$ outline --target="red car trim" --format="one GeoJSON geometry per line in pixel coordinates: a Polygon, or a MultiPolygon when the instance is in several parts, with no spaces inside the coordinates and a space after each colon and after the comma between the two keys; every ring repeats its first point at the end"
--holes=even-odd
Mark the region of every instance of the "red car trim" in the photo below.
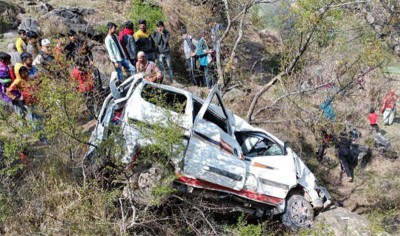
{"type": "Polygon", "coordinates": [[[285,200],[283,199],[274,197],[262,194],[247,190],[241,190],[239,191],[228,188],[208,182],[195,179],[179,175],[177,176],[177,181],[180,182],[184,183],[191,186],[200,188],[209,189],[217,191],[229,192],[236,195],[249,199],[259,202],[268,204],[272,205],[276,205],[281,203],[285,200]]]}

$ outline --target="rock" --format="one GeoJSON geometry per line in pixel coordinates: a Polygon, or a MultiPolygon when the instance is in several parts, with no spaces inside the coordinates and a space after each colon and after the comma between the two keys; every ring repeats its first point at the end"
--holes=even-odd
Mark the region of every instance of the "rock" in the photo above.
{"type": "Polygon", "coordinates": [[[37,8],[39,12],[42,12],[40,13],[45,14],[53,10],[54,8],[53,6],[48,3],[41,3],[37,8]]]}
{"type": "Polygon", "coordinates": [[[16,29],[19,23],[17,17],[18,14],[24,12],[23,8],[21,8],[21,7],[8,2],[2,1],[0,1],[0,33],[2,33],[10,30],[11,29],[16,29]]]}
{"type": "Polygon", "coordinates": [[[224,100],[231,102],[233,102],[236,98],[240,98],[246,95],[246,93],[238,89],[234,88],[230,90],[223,95],[224,100]]]}
{"type": "Polygon", "coordinates": [[[329,230],[338,236],[345,235],[359,235],[365,236],[374,235],[370,227],[370,222],[364,217],[355,213],[351,212],[346,209],[341,207],[337,207],[337,208],[320,213],[315,219],[314,225],[315,229],[321,225],[328,226],[329,230]]]}
{"type": "Polygon", "coordinates": [[[282,40],[281,39],[278,32],[269,29],[265,29],[261,31],[260,30],[259,34],[261,38],[265,43],[276,44],[280,44],[282,40]]]}
{"type": "Polygon", "coordinates": [[[41,32],[40,31],[40,29],[39,22],[37,20],[30,18],[32,17],[24,16],[19,16],[19,17],[21,20],[21,22],[19,26],[18,25],[18,29],[22,29],[26,31],[33,31],[37,33],[41,32]]]}
{"type": "Polygon", "coordinates": [[[85,16],[90,15],[95,13],[95,10],[93,9],[78,7],[64,7],[62,8],[54,9],[42,16],[40,20],[44,33],[49,35],[53,35],[57,33],[62,32],[66,33],[67,29],[74,29],[75,31],[93,35],[95,32],[94,27],[85,20],[85,16]]]}

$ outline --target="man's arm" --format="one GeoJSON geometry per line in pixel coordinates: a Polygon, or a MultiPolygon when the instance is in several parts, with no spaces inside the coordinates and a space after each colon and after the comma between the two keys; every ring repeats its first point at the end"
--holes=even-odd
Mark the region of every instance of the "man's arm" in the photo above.
{"type": "Polygon", "coordinates": [[[165,43],[168,43],[170,38],[170,34],[169,31],[165,31],[163,35],[162,36],[163,39],[165,43]]]}
{"type": "Polygon", "coordinates": [[[152,36],[154,40],[156,45],[159,45],[161,42],[162,37],[160,33],[158,32],[154,32],[152,36]]]}
{"type": "Polygon", "coordinates": [[[137,57],[138,50],[134,39],[133,36],[126,36],[128,35],[124,36],[124,43],[125,41],[127,51],[130,59],[136,61],[137,57]]]}
{"type": "Polygon", "coordinates": [[[16,98],[16,97],[13,92],[13,91],[17,91],[18,89],[19,83],[20,85],[20,81],[21,80],[17,79],[9,86],[11,87],[8,87],[6,91],[6,95],[13,100],[17,99],[16,98]]]}

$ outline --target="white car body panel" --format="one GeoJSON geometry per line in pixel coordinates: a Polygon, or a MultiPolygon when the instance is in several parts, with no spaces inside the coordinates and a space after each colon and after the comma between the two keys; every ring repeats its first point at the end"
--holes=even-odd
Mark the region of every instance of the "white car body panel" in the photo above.
{"type": "MultiPolygon", "coordinates": [[[[312,202],[319,197],[316,188],[315,177],[302,161],[289,147],[285,152],[278,155],[258,156],[244,156],[242,147],[234,133],[258,133],[277,144],[283,150],[284,144],[281,140],[266,131],[252,126],[241,118],[235,115],[229,110],[224,108],[222,100],[217,88],[215,86],[205,101],[195,97],[187,91],[169,86],[156,84],[141,80],[141,74],[130,78],[131,84],[124,98],[115,87],[113,93],[119,98],[110,102],[110,96],[106,99],[100,115],[102,119],[96,127],[90,140],[95,145],[100,144],[113,112],[108,110],[117,104],[124,104],[125,109],[121,120],[126,149],[125,154],[122,159],[123,163],[130,163],[138,146],[151,145],[152,140],[144,139],[142,133],[131,121],[139,121],[148,124],[160,124],[167,125],[167,119],[177,122],[189,139],[183,139],[184,145],[187,146],[184,156],[172,157],[178,174],[205,181],[236,191],[251,191],[257,194],[267,195],[280,199],[285,199],[291,189],[299,185],[303,186],[312,202]],[[183,115],[164,109],[144,100],[140,94],[146,85],[151,86],[186,96],[187,102],[183,115]],[[211,111],[219,117],[223,116],[228,127],[224,132],[218,125],[204,118],[206,112],[211,111]],[[196,117],[193,117],[194,105],[194,100],[202,102],[202,106],[196,117]],[[220,98],[221,107],[211,103],[213,95],[220,98]]],[[[284,211],[284,205],[279,202],[278,212],[284,211]]],[[[93,151],[94,147],[89,148],[93,151]]]]}

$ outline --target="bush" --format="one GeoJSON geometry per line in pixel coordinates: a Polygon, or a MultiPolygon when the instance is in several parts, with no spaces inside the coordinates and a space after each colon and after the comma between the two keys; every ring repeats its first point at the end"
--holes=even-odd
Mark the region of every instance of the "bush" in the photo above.
{"type": "Polygon", "coordinates": [[[165,16],[163,14],[162,8],[158,6],[153,2],[155,1],[137,0],[132,0],[132,13],[130,14],[130,18],[136,27],[140,19],[145,19],[147,24],[147,29],[151,32],[153,32],[156,28],[156,23],[161,20],[161,21],[165,21],[165,16]]]}

